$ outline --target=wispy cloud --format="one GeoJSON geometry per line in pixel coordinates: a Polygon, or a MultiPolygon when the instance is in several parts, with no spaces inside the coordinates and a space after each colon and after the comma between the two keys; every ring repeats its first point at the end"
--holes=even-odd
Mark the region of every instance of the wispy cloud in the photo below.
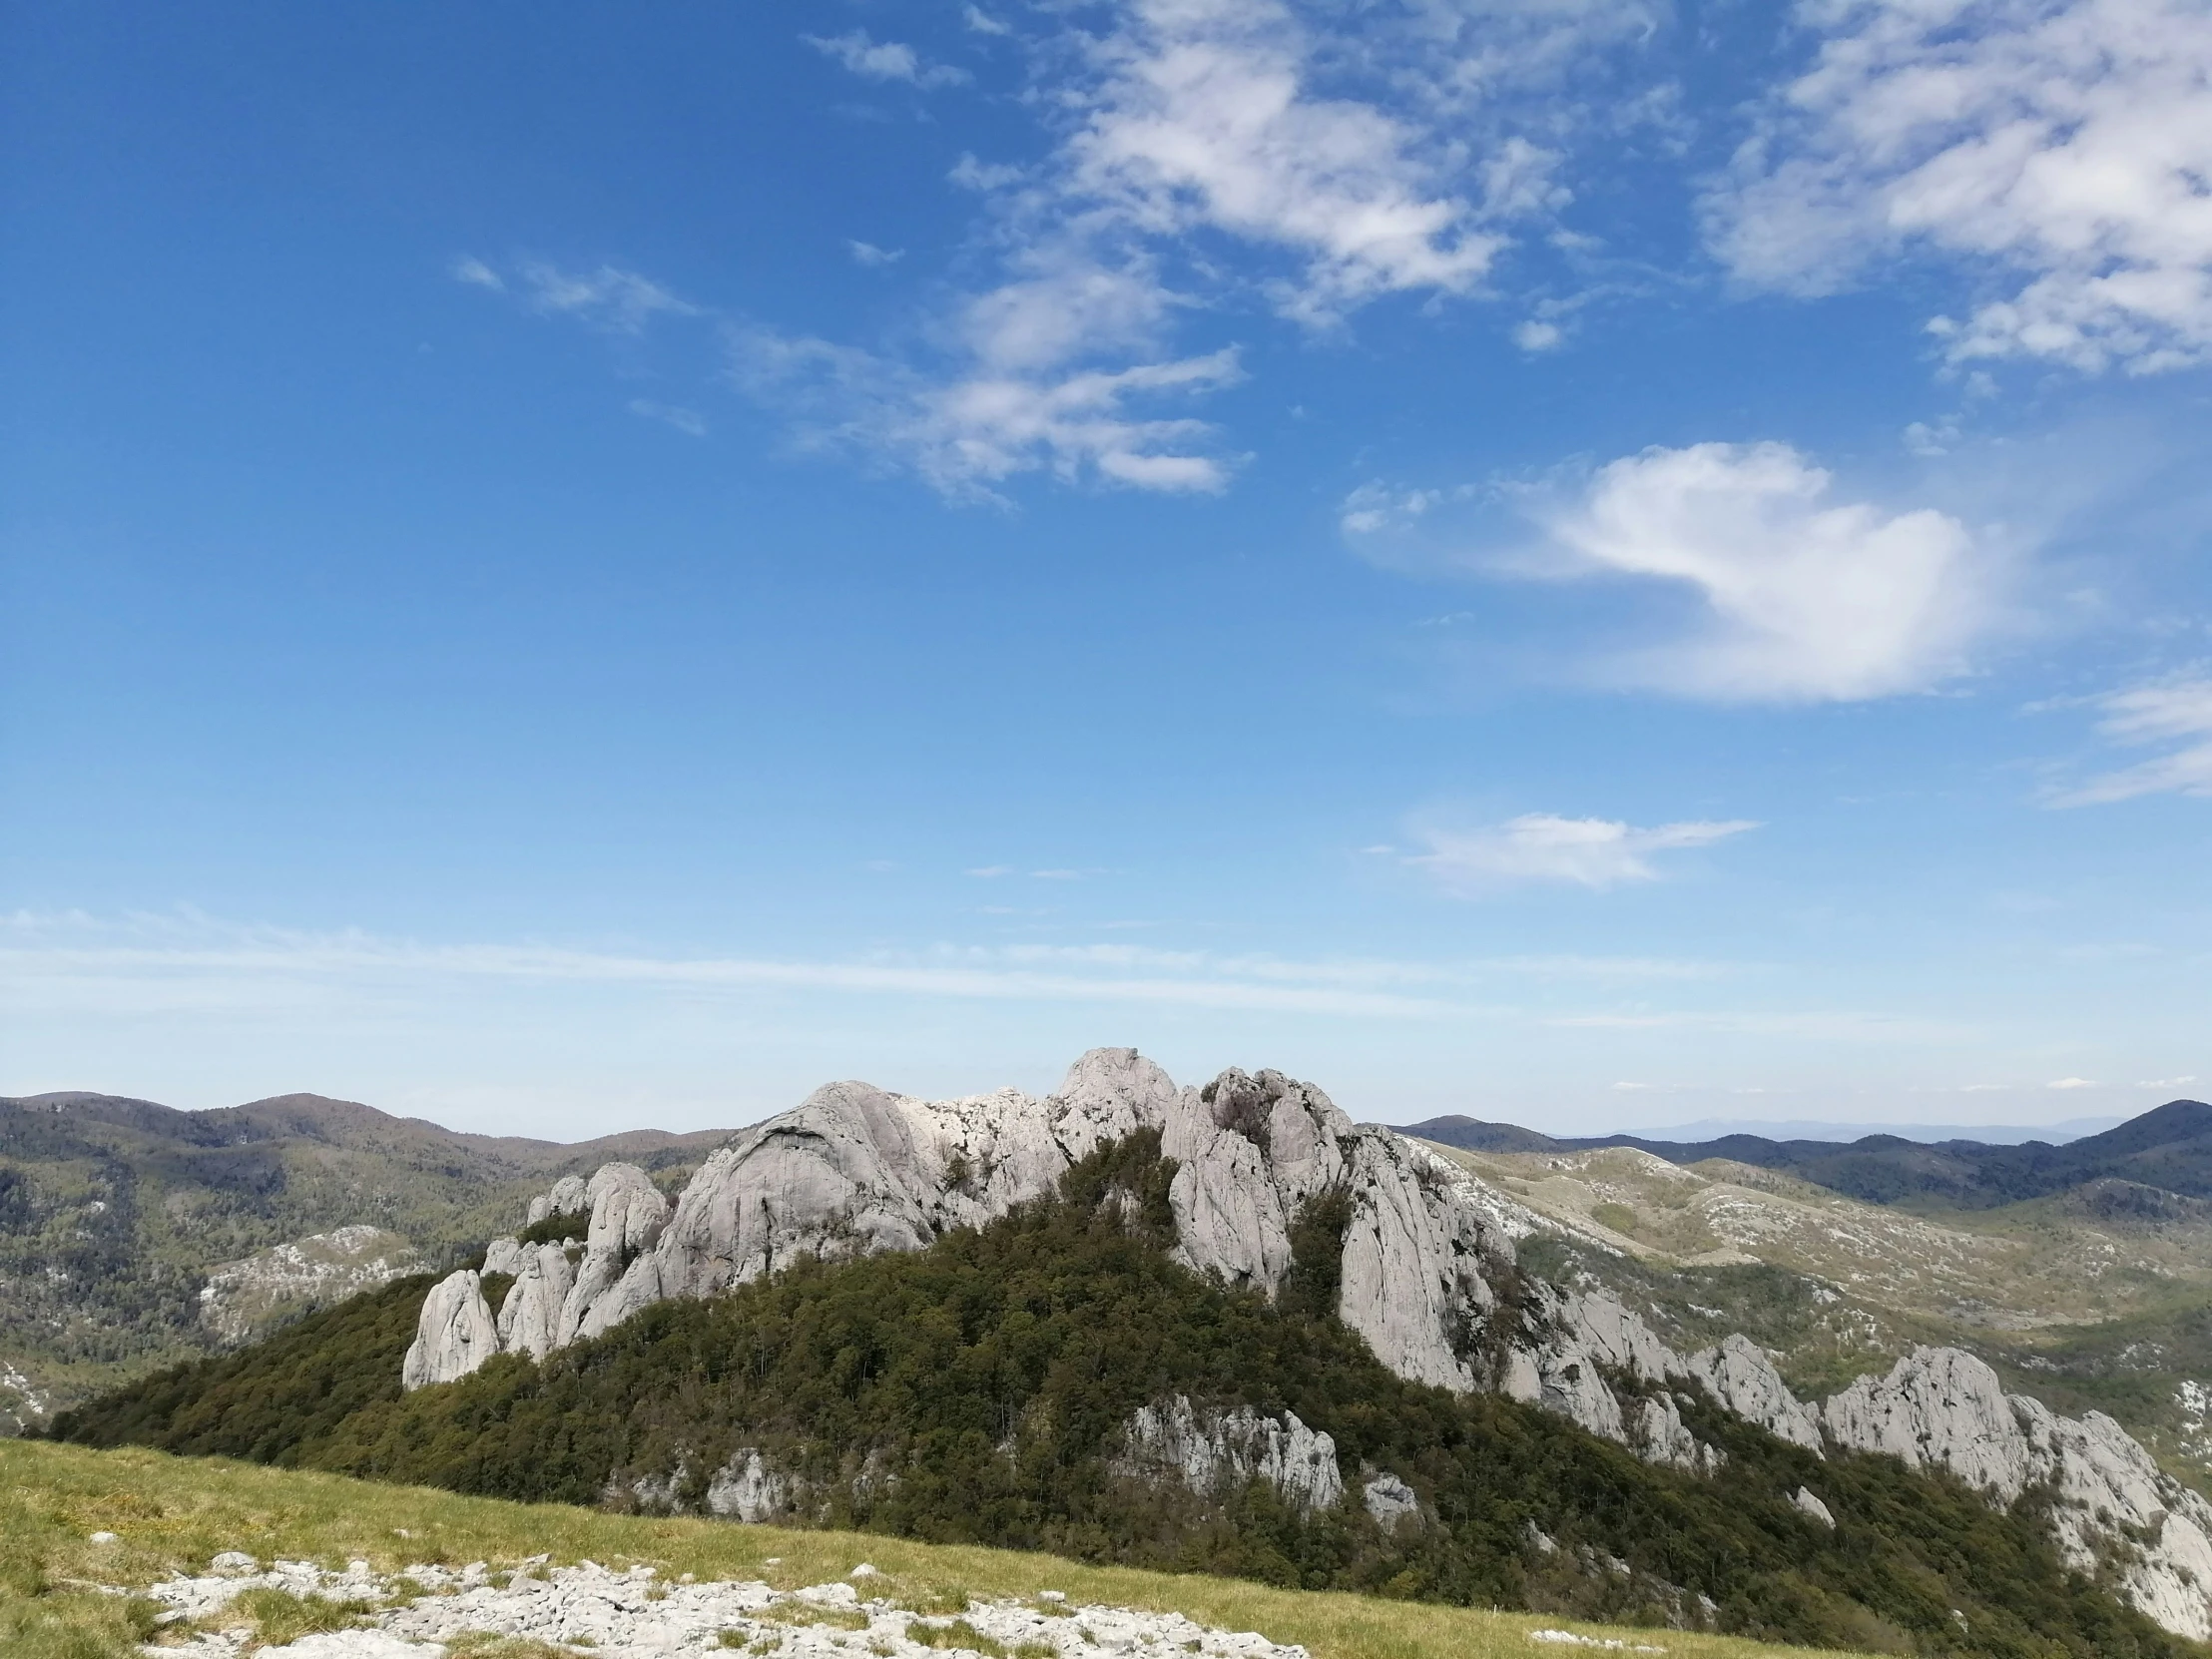
{"type": "Polygon", "coordinates": [[[857,29],[835,37],[805,35],[801,38],[853,74],[872,81],[906,83],[926,90],[964,84],[971,79],[967,71],[951,66],[926,63],[912,47],[901,43],[875,41],[863,30],[857,29]]]}
{"type": "Polygon", "coordinates": [[[514,294],[526,307],[542,315],[563,316],[616,333],[638,334],[658,316],[693,317],[705,314],[704,308],[684,299],[661,284],[641,275],[605,263],[589,271],[569,270],[545,261],[523,261],[505,275],[474,257],[463,257],[450,270],[455,279],[490,291],[514,294]]]}
{"type": "Polygon", "coordinates": [[[629,401],[628,408],[633,414],[661,422],[689,436],[704,437],[708,431],[707,423],[701,414],[689,408],[640,398],[629,401]]]}
{"type": "MultiPolygon", "coordinates": [[[[1008,480],[1031,472],[1158,491],[1218,491],[1236,468],[1212,425],[1183,411],[1242,377],[1235,347],[1192,353],[1176,349],[1176,324],[1204,304],[1262,298],[1279,314],[1324,330],[1387,294],[1466,298],[1480,292],[1516,222],[1552,212],[1565,200],[1555,151],[1520,134],[1469,144],[1470,88],[1444,71],[1490,54],[1485,94],[1510,77],[1494,50],[1433,18],[1398,40],[1377,25],[1357,37],[1323,35],[1278,0],[1130,0],[1099,34],[1071,34],[1039,57],[1033,103],[1054,129],[1046,158],[1018,170],[966,159],[952,177],[982,195],[988,217],[979,244],[998,259],[997,278],[955,299],[927,333],[942,350],[885,354],[828,340],[752,328],[736,336],[738,379],[756,395],[790,410],[808,442],[913,471],[950,498],[999,499],[1008,480]],[[1340,86],[1358,63],[1376,84],[1367,97],[1340,86]],[[1254,270],[1221,259],[1225,246],[1254,270]]],[[[907,60],[858,33],[815,43],[882,78],[902,78],[907,60]]],[[[970,9],[970,27],[994,33],[997,22],[970,9]]],[[[1582,21],[1543,38],[1584,38],[1582,21]]]]}
{"type": "Polygon", "coordinates": [[[887,250],[864,241],[854,239],[847,241],[847,248],[855,263],[868,268],[884,268],[894,265],[904,258],[904,250],[887,250]]]}
{"type": "Polygon", "coordinates": [[[2053,795],[2052,805],[2067,807],[2106,804],[2157,794],[2212,796],[2212,678],[2188,675],[2119,691],[2093,700],[2103,715],[2098,731],[2112,742],[2135,747],[2174,745],[2168,752],[2136,765],[2105,774],[2080,787],[2053,795]]]}
{"type": "Polygon", "coordinates": [[[1474,896],[1504,887],[1534,883],[1565,883],[1600,890],[1623,883],[1656,879],[1660,873],[1651,860],[1658,853],[1710,845],[1759,827],[1751,821],[1684,822],[1641,829],[1618,821],[1533,814],[1475,830],[1428,829],[1421,833],[1427,850],[1405,856],[1405,862],[1423,870],[1449,892],[1474,896]]]}
{"type": "Polygon", "coordinates": [[[1711,243],[1740,279],[1805,294],[1837,290],[1881,258],[1917,249],[2006,270],[2022,285],[1957,319],[1932,323],[1953,360],[2008,356],[2050,357],[2093,371],[2115,361],[2139,373],[2204,359],[2212,350],[2212,214],[2206,213],[2205,180],[2212,175],[2212,128],[2203,119],[2206,78],[2212,75],[2212,14],[2193,0],[1842,0],[1803,13],[1828,34],[1812,70],[1778,91],[1728,181],[1705,202],[1711,243]]]}

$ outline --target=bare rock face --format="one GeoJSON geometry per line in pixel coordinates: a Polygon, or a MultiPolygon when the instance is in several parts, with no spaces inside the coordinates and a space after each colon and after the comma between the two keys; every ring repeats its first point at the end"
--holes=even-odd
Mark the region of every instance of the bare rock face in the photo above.
{"type": "MultiPolygon", "coordinates": [[[[402,1379],[410,1388],[467,1375],[497,1351],[542,1357],[669,1297],[707,1297],[776,1272],[803,1254],[831,1258],[924,1247],[952,1227],[981,1224],[1047,1192],[1083,1156],[1139,1130],[1154,1130],[1178,1168],[1170,1190],[1180,1262],[1222,1284],[1274,1296],[1292,1264],[1292,1235],[1314,1200],[1342,1203],[1339,1315],[1397,1376],[1456,1390],[1493,1389],[1557,1413],[1658,1463],[1708,1473],[1722,1458],[1683,1422],[1675,1390],[1700,1387],[1719,1405],[1814,1453],[1832,1443],[1952,1471],[2001,1505],[2048,1484],[2058,1545],[2074,1566],[2116,1556],[2128,1598],[2170,1631],[2212,1638],[2212,1505],[2160,1474],[2147,1452],[2106,1416],[2067,1419],[2003,1389],[1989,1368],[1958,1350],[1918,1349],[1884,1378],[1865,1377],[1817,1409],[1794,1396],[1761,1349],[1739,1335],[1685,1360],[1612,1294],[1519,1280],[1509,1301],[1514,1240],[1529,1224],[1509,1197],[1384,1128],[1355,1125],[1317,1088],[1272,1071],[1226,1071],[1205,1087],[1182,1087],[1131,1048],[1086,1053],[1050,1097],[1011,1092],[930,1103],[853,1082],[831,1084],[710,1156],[672,1208],[639,1169],[610,1163],[586,1182],[571,1176],[530,1205],[530,1220],[589,1213],[581,1252],[497,1241],[485,1268],[514,1278],[495,1323],[474,1273],[453,1274],[426,1298],[402,1379]]],[[[1204,1490],[1230,1478],[1268,1478],[1312,1508],[1342,1499],[1333,1441],[1294,1418],[1200,1409],[1179,1396],[1147,1408],[1128,1424],[1127,1455],[1204,1490]]],[[[789,1507],[789,1485],[752,1449],[718,1472],[708,1494],[714,1512],[759,1520],[789,1507]]],[[[1380,1475],[1362,1488],[1371,1513],[1401,1501],[1380,1475]]],[[[1833,1521],[1816,1495],[1792,1498],[1811,1519],[1833,1521]]]]}
{"type": "Polygon", "coordinates": [[[1370,1516],[1385,1531],[1391,1531],[1408,1518],[1417,1519],[1420,1513],[1418,1499],[1413,1489],[1397,1476],[1385,1471],[1369,1478],[1362,1487],[1363,1504],[1370,1516]]]}
{"type": "Polygon", "coordinates": [[[751,1447],[738,1450],[711,1481],[705,1498],[708,1510],[719,1517],[757,1524],[769,1521],[787,1508],[789,1484],[769,1467],[760,1450],[751,1447]]]}
{"type": "Polygon", "coordinates": [[[586,1193],[586,1183],[583,1178],[571,1175],[558,1180],[549,1193],[533,1200],[527,1213],[526,1226],[534,1226],[549,1216],[588,1212],[590,1206],[586,1193]]]}
{"type": "Polygon", "coordinates": [[[2212,1636],[2212,1504],[2160,1471],[2146,1450],[2109,1417],[2097,1411],[2067,1419],[2026,1395],[2006,1395],[1994,1372],[1978,1359],[1955,1349],[1920,1348],[1900,1361],[1886,1378],[1863,1377],[1822,1408],[1830,1436],[1839,1444],[1896,1455],[1912,1466],[1944,1466],[2000,1504],[2010,1504],[2029,1488],[2048,1485],[2054,1498],[2050,1524],[2061,1553],[2071,1567],[2092,1572],[2106,1554],[2119,1557],[2121,1588],[2138,1609],[2170,1631],[2201,1640],[2212,1636]]]}
{"type": "Polygon", "coordinates": [[[403,1359],[402,1385],[410,1389],[432,1383],[449,1382],[472,1373],[500,1350],[499,1335],[475,1271],[461,1269],[432,1288],[419,1315],[417,1336],[403,1359]]]}
{"type": "Polygon", "coordinates": [[[1834,1530],[1836,1523],[1832,1512],[1823,1500],[1802,1484],[1792,1498],[1793,1506],[1813,1521],[1830,1530],[1834,1530]]]}
{"type": "Polygon", "coordinates": [[[1690,1356],[1683,1366],[1689,1376],[1702,1383],[1718,1403],[1789,1442],[1821,1455],[1823,1443],[1818,1414],[1793,1395],[1764,1350],[1740,1334],[1732,1334],[1719,1345],[1690,1356]]]}
{"type": "Polygon", "coordinates": [[[497,1332],[502,1352],[523,1353],[540,1360],[560,1345],[559,1332],[563,1309],[574,1287],[575,1274],[566,1251],[559,1245],[516,1246],[511,1272],[515,1278],[497,1315],[497,1332]]]}
{"type": "Polygon", "coordinates": [[[1896,1455],[1910,1467],[1941,1466],[2005,1504],[2015,1501],[2033,1477],[2026,1438],[1994,1372],[1980,1361],[1956,1349],[1920,1348],[1899,1362],[1886,1379],[1864,1377],[1826,1402],[1822,1413],[1830,1435],[1844,1446],[1896,1455]]]}
{"type": "Polygon", "coordinates": [[[1159,1404],[1140,1407],[1125,1427],[1126,1449],[1120,1463],[1122,1471],[1150,1478],[1171,1477],[1199,1494],[1216,1495],[1257,1478],[1275,1486],[1285,1498],[1309,1512],[1335,1506],[1345,1494],[1333,1436],[1311,1429],[1293,1412],[1279,1418],[1259,1414],[1247,1405],[1228,1410],[1195,1407],[1187,1396],[1177,1395],[1159,1404]]]}

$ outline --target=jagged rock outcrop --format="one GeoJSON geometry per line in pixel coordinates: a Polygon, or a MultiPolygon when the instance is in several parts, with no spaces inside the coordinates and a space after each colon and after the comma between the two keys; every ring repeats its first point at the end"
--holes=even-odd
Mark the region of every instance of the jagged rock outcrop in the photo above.
{"type": "Polygon", "coordinates": [[[1140,1407],[1125,1427],[1125,1449],[1119,1464],[1123,1472],[1150,1478],[1171,1477],[1201,1495],[1213,1496],[1255,1479],[1273,1485],[1286,1499],[1308,1511],[1334,1507],[1343,1497],[1344,1487],[1333,1436],[1310,1428],[1294,1413],[1286,1411],[1280,1419],[1240,1406],[1227,1410],[1195,1407],[1187,1396],[1177,1395],[1159,1404],[1140,1407]]]}
{"type": "Polygon", "coordinates": [[[1394,1474],[1385,1471],[1374,1475],[1364,1482],[1362,1489],[1363,1504],[1370,1516],[1387,1532],[1409,1518],[1418,1519],[1420,1511],[1417,1495],[1410,1486],[1394,1474]]]}
{"type": "Polygon", "coordinates": [[[463,1269],[431,1288],[419,1316],[417,1335],[403,1359],[402,1385],[410,1389],[428,1384],[453,1381],[475,1371],[501,1349],[493,1316],[483,1296],[478,1273],[463,1269]]]}
{"type": "Polygon", "coordinates": [[[585,1178],[573,1175],[560,1178],[548,1194],[533,1199],[528,1209],[525,1226],[534,1226],[550,1216],[586,1212],[589,1208],[585,1178]]]}
{"type": "MultiPolygon", "coordinates": [[[[1079,1058],[1056,1093],[1040,1100],[1013,1090],[955,1101],[925,1102],[852,1082],[832,1084],[711,1155],[670,1210],[640,1170],[609,1164],[585,1184],[567,1180],[529,1210],[536,1219],[590,1207],[588,1239],[548,1347],[528,1346],[536,1355],[603,1332],[663,1298],[709,1296],[771,1273],[804,1253],[830,1258],[923,1247],[952,1227],[980,1224],[1049,1191],[1070,1166],[1101,1146],[1149,1128],[1177,1167],[1170,1193],[1180,1262],[1224,1284],[1275,1294],[1291,1264],[1291,1234],[1304,1207],[1326,1192],[1346,1199],[1338,1313],[1401,1377],[1460,1390],[1502,1386],[1668,1461],[1698,1461],[1671,1404],[1627,1420],[1605,1375],[1609,1367],[1641,1382],[1661,1382],[1679,1367],[1637,1317],[1604,1292],[1568,1297],[1542,1287],[1530,1309],[1502,1314],[1491,1281],[1510,1269],[1513,1244],[1498,1219],[1502,1200],[1471,1176],[1384,1128],[1355,1125],[1317,1088],[1272,1071],[1227,1071],[1203,1087],[1178,1087],[1160,1067],[1130,1049],[1099,1049],[1079,1058]]],[[[537,1332],[541,1290],[532,1289],[504,1329],[537,1332]]],[[[499,1266],[527,1278],[520,1249],[495,1246],[499,1266]]]]}
{"type": "Polygon", "coordinates": [[[1807,1487],[1800,1485],[1791,1500],[1794,1506],[1813,1521],[1833,1531],[1836,1525],[1833,1514],[1826,1503],[1807,1487]]]}
{"type": "Polygon", "coordinates": [[[561,1318],[575,1283],[575,1272],[564,1246],[549,1244],[519,1247],[511,1272],[514,1280],[497,1314],[497,1333],[502,1351],[542,1358],[560,1346],[561,1318]]]}
{"type": "Polygon", "coordinates": [[[711,1480],[705,1497],[708,1510],[719,1517],[757,1524],[771,1520],[787,1508],[789,1484],[770,1468],[759,1449],[749,1447],[738,1450],[711,1480]]]}
{"type": "Polygon", "coordinates": [[[1913,1467],[1943,1467],[2006,1506],[2032,1488],[2049,1488],[2053,1534],[2068,1565],[2088,1573],[2107,1555],[2118,1558],[2122,1588],[2135,1606],[2169,1630],[2201,1640],[2212,1636],[2212,1503],[2159,1471],[2148,1452],[2107,1415],[2092,1411],[2077,1419],[2060,1416],[2029,1396],[2005,1393],[1995,1373],[1979,1359],[1955,1349],[1922,1347],[1899,1361],[1886,1377],[1862,1377],[1823,1407],[1823,1421],[1836,1444],[1896,1455],[1913,1467]]]}
{"type": "MultiPolygon", "coordinates": [[[[570,1178],[530,1206],[530,1219],[590,1212],[580,1252],[503,1241],[485,1263],[515,1280],[494,1322],[474,1273],[454,1274],[427,1298],[403,1379],[409,1388],[462,1376],[502,1349],[541,1357],[669,1297],[706,1297],[775,1272],[805,1253],[831,1258],[924,1247],[952,1227],[981,1224],[1048,1190],[1084,1155],[1139,1130],[1156,1130],[1176,1169],[1170,1192],[1180,1262],[1218,1282],[1274,1296],[1291,1265],[1293,1233],[1306,1206],[1324,1195],[1344,1201],[1338,1314],[1399,1377],[1456,1390],[1495,1389],[1558,1413],[1657,1462],[1705,1473],[1721,1458],[1690,1431],[1677,1401],[1691,1389],[1810,1452],[1829,1442],[1949,1469],[2003,1505],[2044,1484],[2056,1495],[2053,1526],[2070,1563],[2118,1558],[2129,1599],[2170,1630],[2212,1636],[2212,1505],[2160,1475],[2147,1453],[2106,1417],[2064,1418],[2003,1389],[1985,1366],[1956,1350],[1918,1350],[1886,1378],[1864,1378],[1818,1409],[1796,1398],[1759,1347],[1739,1336],[1684,1359],[1610,1292],[1545,1285],[1515,1271],[1512,1240],[1533,1224],[1509,1197],[1385,1128],[1354,1125],[1319,1089],[1273,1072],[1226,1071],[1203,1088],[1181,1087],[1132,1049],[1101,1049],[1080,1058],[1055,1094],[1039,1099],[1014,1091],[954,1101],[919,1101],[853,1082],[833,1084],[712,1154],[671,1207],[639,1169],[608,1164],[587,1183],[570,1178]]],[[[1305,1424],[1233,1413],[1207,1419],[1185,1400],[1167,1400],[1130,1424],[1129,1448],[1201,1488],[1228,1476],[1278,1479],[1320,1504],[1342,1497],[1333,1444],[1305,1424]]],[[[789,1497],[774,1471],[748,1451],[718,1473],[708,1501],[720,1513],[765,1517],[789,1497]]]]}
{"type": "Polygon", "coordinates": [[[1732,1334],[1720,1344],[1694,1354],[1683,1363],[1687,1375],[1703,1384],[1716,1401],[1738,1415],[1761,1425],[1781,1438],[1820,1455],[1823,1443],[1818,1414],[1794,1395],[1780,1376],[1766,1352],[1741,1334],[1732,1334]]]}

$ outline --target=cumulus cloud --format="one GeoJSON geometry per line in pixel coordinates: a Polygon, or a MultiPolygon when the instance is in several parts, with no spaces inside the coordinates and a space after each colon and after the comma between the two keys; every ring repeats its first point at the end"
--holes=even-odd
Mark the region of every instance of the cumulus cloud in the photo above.
{"type": "Polygon", "coordinates": [[[1599,891],[1622,883],[1656,879],[1653,854],[1709,845],[1758,827],[1753,821],[1697,821],[1642,828],[1615,821],[1532,814],[1471,830],[1431,829],[1421,832],[1426,850],[1407,855],[1404,861],[1423,870],[1448,891],[1469,896],[1507,886],[1532,883],[1569,883],[1599,891]]]}
{"type": "Polygon", "coordinates": [[[1536,509],[1547,536],[1531,569],[1553,577],[1626,576],[1674,583],[1697,597],[1703,621],[1681,638],[1623,657],[1612,669],[1621,679],[1687,695],[1722,700],[1857,700],[1925,688],[1963,667],[1965,648],[1991,621],[1990,561],[1964,524],[1931,508],[1893,512],[1870,502],[1834,502],[1832,475],[1786,444],[1769,442],[1652,449],[1599,467],[1577,499],[1536,509]]]}
{"type": "Polygon", "coordinates": [[[2082,787],[2056,796],[2053,805],[2066,806],[2107,804],[2155,794],[2212,796],[2212,678],[2182,677],[2115,692],[2094,701],[2102,713],[2098,731],[2115,743],[2133,746],[2172,745],[2166,753],[2094,779],[2082,787]]]}
{"type": "MultiPolygon", "coordinates": [[[[1279,306],[1291,315],[1322,322],[1382,293],[1418,288],[1463,294],[1483,276],[1502,244],[1501,235],[1478,229],[1475,205],[1439,187],[1435,168],[1419,154],[1423,136],[1372,104],[1317,95],[1310,86],[1312,44],[1286,8],[1266,0],[1139,0],[1125,29],[1102,49],[1110,67],[1067,151],[1066,187],[1150,235],[1180,235],[1201,227],[1292,252],[1304,270],[1273,284],[1279,306]]],[[[1545,168],[1524,141],[1495,159],[1502,207],[1526,208],[1518,175],[1545,168]]]]}
{"type": "Polygon", "coordinates": [[[2212,355],[2212,13],[2198,0],[1821,0],[1809,13],[1826,36],[1813,67],[1776,96],[1727,180],[1705,202],[1711,244],[1742,280],[1812,294],[1843,287],[1875,260],[1914,248],[1966,259],[2006,290],[1963,317],[1933,322],[1953,360],[2021,355],[2054,358],[2091,370],[2113,363],[2148,372],[2212,355]]]}
{"type": "Polygon", "coordinates": [[[951,66],[927,64],[910,46],[898,42],[875,42],[864,30],[856,30],[834,37],[808,35],[800,37],[857,77],[884,82],[899,82],[925,89],[959,85],[971,79],[966,71],[951,66]]]}

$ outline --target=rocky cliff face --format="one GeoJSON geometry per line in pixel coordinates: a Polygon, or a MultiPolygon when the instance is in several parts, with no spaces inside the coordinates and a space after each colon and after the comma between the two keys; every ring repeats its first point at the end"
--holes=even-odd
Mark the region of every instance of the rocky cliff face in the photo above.
{"type": "Polygon", "coordinates": [[[2011,1504],[2034,1487],[2048,1489],[2055,1538],[2069,1565],[2091,1572],[2105,1556],[2117,1561],[2124,1590],[2135,1605],[2166,1628],[2202,1640],[2212,1636],[2212,1503],[2159,1471],[2149,1454],[2110,1417],[2092,1411],[2077,1419],[2060,1416],[2029,1396],[2005,1393],[1991,1368],[1956,1349],[1922,1348],[1905,1357],[1883,1378],[1863,1377],[1824,1406],[1821,1417],[1834,1443],[1898,1456],[1910,1465],[1944,1467],[2001,1504],[2011,1504]]]}
{"type": "MultiPolygon", "coordinates": [[[[707,1297],[773,1273],[805,1253],[828,1258],[922,1248],[953,1227],[982,1224],[1045,1192],[1079,1159],[1138,1130],[1155,1130],[1176,1168],[1171,1190],[1179,1259],[1196,1273],[1273,1297],[1292,1264],[1292,1236],[1307,1205],[1325,1195],[1343,1204],[1338,1316],[1398,1376],[1458,1391],[1495,1389],[1562,1415],[1654,1462],[1706,1473],[1722,1459],[1684,1424],[1676,1393],[1690,1389],[1816,1454],[1831,1444],[1948,1468],[2002,1505],[2048,1485],[2059,1546],[2077,1567],[2117,1561],[2126,1593],[2148,1615],[2183,1635],[2212,1636],[2212,1506],[2160,1475],[2146,1452],[2107,1417],[2061,1418],[2024,1396],[2005,1396],[1989,1369],[1956,1350],[1920,1350],[1884,1379],[1865,1378],[1818,1409],[1796,1399],[1762,1350],[1739,1335],[1689,1358],[1676,1354],[1611,1293],[1531,1282],[1514,1269],[1513,1241],[1536,1221],[1503,1193],[1386,1129],[1353,1124],[1319,1089],[1272,1072],[1227,1071],[1203,1087],[1182,1087],[1131,1049],[1104,1049],[1080,1058],[1055,1094],[1039,1099],[1013,1091],[947,1102],[918,1101],[853,1082],[833,1084],[712,1154],[672,1207],[637,1168],[608,1163],[585,1184],[567,1180],[530,1206],[530,1221],[575,1214],[583,1237],[558,1246],[495,1242],[484,1270],[513,1280],[495,1315],[474,1272],[453,1274],[427,1297],[402,1379],[409,1388],[460,1378],[500,1351],[541,1357],[669,1297],[707,1297]]],[[[1307,1507],[1333,1506],[1346,1492],[1332,1440],[1302,1423],[1220,1411],[1179,1397],[1155,1402],[1127,1427],[1128,1457],[1204,1491],[1230,1479],[1268,1479],[1307,1507]]],[[[717,1476],[710,1507],[744,1519],[773,1513],[788,1497],[757,1453],[744,1453],[717,1476]]],[[[1810,1520],[1834,1522],[1817,1493],[1798,1500],[1810,1520]]]]}

